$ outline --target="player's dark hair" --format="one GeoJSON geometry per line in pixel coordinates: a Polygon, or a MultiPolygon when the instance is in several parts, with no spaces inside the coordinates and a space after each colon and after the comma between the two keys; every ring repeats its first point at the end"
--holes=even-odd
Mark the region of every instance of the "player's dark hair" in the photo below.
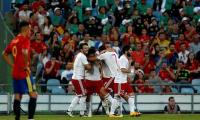
{"type": "Polygon", "coordinates": [[[23,21],[19,23],[19,28],[21,32],[22,28],[29,26],[29,23],[25,21],[23,21]]]}
{"type": "Polygon", "coordinates": [[[126,52],[130,50],[130,46],[129,45],[125,45],[122,49],[122,53],[125,54],[125,52],[126,52]]]}
{"type": "Polygon", "coordinates": [[[100,52],[106,49],[104,45],[103,45],[99,47],[99,52],[100,52]]]}
{"type": "Polygon", "coordinates": [[[170,96],[172,97],[169,97],[168,101],[171,101],[169,100],[174,99],[174,97],[170,96]]]}
{"type": "Polygon", "coordinates": [[[96,50],[95,47],[90,47],[92,48],[89,48],[87,56],[94,55],[96,54],[96,50]]]}
{"type": "Polygon", "coordinates": [[[88,44],[86,43],[81,43],[79,46],[79,50],[83,49],[83,46],[86,46],[84,45],[88,46],[88,44]]]}

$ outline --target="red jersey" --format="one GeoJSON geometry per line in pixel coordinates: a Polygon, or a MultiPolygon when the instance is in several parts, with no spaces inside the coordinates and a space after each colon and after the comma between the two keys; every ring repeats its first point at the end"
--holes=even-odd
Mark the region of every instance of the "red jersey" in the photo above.
{"type": "Polygon", "coordinates": [[[132,57],[134,61],[140,64],[140,65],[144,65],[145,59],[145,53],[142,49],[141,51],[133,51],[131,54],[132,57]]]}
{"type": "Polygon", "coordinates": [[[35,52],[39,54],[44,52],[47,48],[47,45],[43,42],[38,42],[34,41],[32,42],[31,43],[31,49],[35,50],[35,52]]]}
{"type": "MultiPolygon", "coordinates": [[[[159,76],[162,80],[166,81],[164,80],[169,81],[173,81],[174,80],[166,70],[162,70],[162,68],[159,72],[159,76]]],[[[173,72],[173,69],[170,69],[171,72],[173,72]]]]}
{"type": "Polygon", "coordinates": [[[56,77],[57,74],[60,69],[61,65],[59,62],[55,62],[55,64],[52,70],[49,74],[46,73],[46,69],[50,68],[52,65],[52,61],[48,61],[45,65],[45,74],[52,77],[56,77]]]}
{"type": "Polygon", "coordinates": [[[27,76],[25,69],[24,71],[25,66],[26,68],[24,60],[24,56],[22,52],[23,49],[28,49],[28,65],[30,62],[30,39],[27,37],[25,37],[19,34],[19,35],[15,37],[7,47],[5,50],[5,53],[9,54],[12,53],[14,60],[14,65],[12,73],[13,78],[17,80],[25,79],[27,76]]]}

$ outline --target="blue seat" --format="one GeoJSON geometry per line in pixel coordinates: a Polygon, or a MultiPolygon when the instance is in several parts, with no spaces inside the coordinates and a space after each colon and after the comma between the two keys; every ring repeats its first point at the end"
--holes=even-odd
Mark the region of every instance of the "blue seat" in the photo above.
{"type": "Polygon", "coordinates": [[[182,89],[181,87],[181,93],[186,94],[193,94],[194,92],[195,91],[191,88],[187,87],[183,87],[182,89]]]}
{"type": "Polygon", "coordinates": [[[55,88],[60,86],[60,81],[56,79],[49,79],[47,82],[47,90],[50,91],[51,91],[55,88]]]}
{"type": "Polygon", "coordinates": [[[52,90],[52,94],[65,94],[65,90],[60,86],[56,87],[55,86],[52,90]]]}
{"type": "Polygon", "coordinates": [[[171,87],[172,93],[178,93],[178,90],[176,88],[172,87],[172,89],[171,87]]]}
{"type": "Polygon", "coordinates": [[[194,86],[196,85],[200,85],[200,79],[194,79],[193,81],[192,79],[192,84],[194,89],[197,90],[197,93],[200,93],[200,86],[194,86]]]}

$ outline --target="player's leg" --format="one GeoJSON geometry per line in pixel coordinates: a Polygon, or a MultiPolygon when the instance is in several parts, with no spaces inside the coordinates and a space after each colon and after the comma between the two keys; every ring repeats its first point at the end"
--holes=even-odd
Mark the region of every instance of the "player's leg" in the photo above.
{"type": "Polygon", "coordinates": [[[15,116],[15,120],[20,120],[20,107],[22,95],[17,93],[14,95],[14,99],[13,108],[15,116]]]}
{"type": "Polygon", "coordinates": [[[68,114],[70,117],[74,117],[73,116],[72,112],[75,107],[79,102],[81,97],[81,95],[79,95],[80,89],[79,84],[77,80],[72,80],[72,83],[74,87],[76,94],[76,95],[71,102],[70,106],[68,108],[66,114],[67,112],[67,116],[68,114]]]}
{"type": "Polygon", "coordinates": [[[29,101],[28,108],[28,119],[33,120],[35,114],[36,106],[37,98],[37,94],[36,90],[35,81],[31,78],[33,77],[28,76],[26,79],[28,91],[30,99],[29,101]]]}
{"type": "Polygon", "coordinates": [[[129,103],[130,115],[133,116],[138,116],[142,113],[140,113],[136,111],[134,110],[136,110],[135,103],[135,98],[133,90],[131,86],[127,83],[126,82],[125,86],[122,86],[125,88],[123,88],[127,94],[123,94],[122,97],[129,103]]]}
{"type": "Polygon", "coordinates": [[[85,116],[86,106],[86,92],[85,85],[85,81],[81,80],[79,82],[78,80],[80,88],[81,92],[80,90],[81,93],[80,94],[82,95],[79,102],[80,106],[80,116],[83,117],[85,116]]]}
{"type": "Polygon", "coordinates": [[[15,116],[15,120],[20,120],[20,103],[21,105],[22,94],[24,94],[24,88],[23,81],[19,80],[13,80],[13,85],[14,95],[14,99],[13,108],[15,116]]]}
{"type": "Polygon", "coordinates": [[[111,104],[111,108],[109,117],[122,117],[122,115],[116,115],[115,112],[118,107],[120,107],[121,95],[120,97],[121,88],[121,84],[119,83],[114,83],[114,100],[117,102],[115,104],[111,104]]]}

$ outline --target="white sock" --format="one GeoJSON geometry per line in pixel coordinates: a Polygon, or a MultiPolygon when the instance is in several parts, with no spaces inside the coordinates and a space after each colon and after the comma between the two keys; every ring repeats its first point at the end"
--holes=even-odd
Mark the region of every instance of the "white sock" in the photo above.
{"type": "Polygon", "coordinates": [[[106,114],[109,115],[109,107],[110,107],[108,103],[108,101],[104,100],[102,100],[102,105],[105,110],[106,114]]]}
{"type": "Polygon", "coordinates": [[[135,112],[135,101],[134,96],[130,96],[128,100],[130,111],[131,112],[135,112]]]}
{"type": "Polygon", "coordinates": [[[80,99],[79,104],[80,102],[80,115],[84,115],[84,113],[86,109],[86,96],[82,96],[80,99]]]}
{"type": "Polygon", "coordinates": [[[75,96],[72,101],[68,109],[68,111],[72,111],[78,103],[80,99],[80,97],[76,96],[75,96]]]}
{"type": "Polygon", "coordinates": [[[119,98],[118,97],[114,97],[114,99],[112,99],[111,106],[110,114],[114,114],[114,113],[116,109],[119,105],[118,100],[119,98]]]}
{"type": "Polygon", "coordinates": [[[91,106],[92,105],[91,102],[86,102],[86,109],[89,117],[90,116],[92,115],[92,111],[91,106]]]}
{"type": "Polygon", "coordinates": [[[118,111],[118,114],[121,115],[122,115],[122,109],[123,111],[122,102],[122,98],[120,97],[121,98],[117,99],[118,102],[120,107],[118,111]]]}
{"type": "Polygon", "coordinates": [[[113,97],[109,94],[108,93],[105,97],[105,99],[107,99],[111,104],[113,100],[113,97]]]}

